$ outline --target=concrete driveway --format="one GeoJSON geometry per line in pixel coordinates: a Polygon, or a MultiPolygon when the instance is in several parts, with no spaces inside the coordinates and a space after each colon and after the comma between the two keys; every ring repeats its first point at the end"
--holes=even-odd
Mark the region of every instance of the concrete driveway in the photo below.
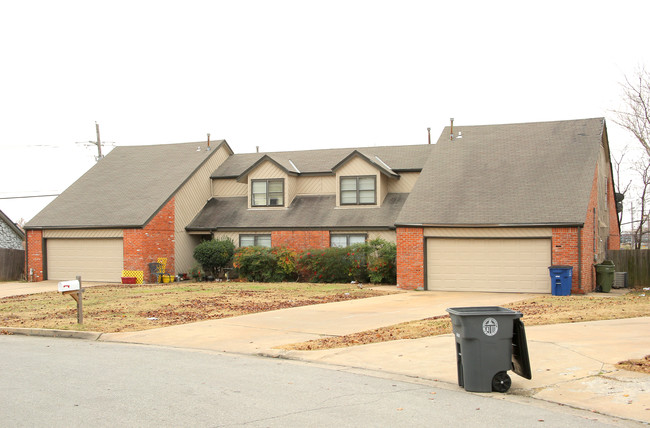
{"type": "MultiPolygon", "coordinates": [[[[357,332],[417,319],[446,314],[445,308],[465,306],[497,306],[533,297],[529,294],[436,292],[409,292],[373,298],[280,310],[237,317],[129,333],[102,334],[99,340],[159,345],[279,357],[335,365],[354,370],[361,369],[438,381],[458,390],[454,338],[452,334],[418,339],[396,341],[320,351],[287,351],[274,348],[280,345],[357,332]]],[[[530,327],[526,329],[533,376],[531,381],[511,373],[513,384],[508,397],[531,397],[632,420],[650,422],[650,375],[617,370],[614,366],[617,362],[631,358],[640,358],[650,353],[647,333],[650,329],[650,317],[618,320],[530,327]]]]}
{"type": "MultiPolygon", "coordinates": [[[[46,280],[48,281],[32,282],[0,282],[0,298],[21,295],[35,294],[45,292],[58,291],[58,280],[46,280]]],[[[82,287],[86,288],[95,286],[106,285],[106,282],[96,282],[82,281],[82,287]]]]}

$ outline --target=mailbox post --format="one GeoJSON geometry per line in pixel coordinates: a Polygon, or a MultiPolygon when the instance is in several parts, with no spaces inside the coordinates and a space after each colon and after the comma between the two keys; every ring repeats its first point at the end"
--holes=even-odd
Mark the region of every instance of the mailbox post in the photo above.
{"type": "Polygon", "coordinates": [[[58,291],[65,295],[70,295],[77,303],[77,318],[79,324],[83,324],[83,315],[82,294],[84,290],[81,286],[81,277],[77,275],[76,280],[67,281],[63,281],[58,283],[58,291]]]}

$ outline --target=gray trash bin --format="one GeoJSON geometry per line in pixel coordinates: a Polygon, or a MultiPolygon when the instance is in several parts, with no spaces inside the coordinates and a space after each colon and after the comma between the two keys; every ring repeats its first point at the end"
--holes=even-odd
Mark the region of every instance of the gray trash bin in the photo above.
{"type": "Polygon", "coordinates": [[[457,367],[458,373],[458,385],[472,392],[505,392],[511,387],[511,380],[506,371],[511,370],[523,377],[528,379],[532,378],[524,326],[520,319],[523,314],[506,308],[490,306],[488,307],[470,307],[448,308],[452,323],[456,344],[457,367]]]}

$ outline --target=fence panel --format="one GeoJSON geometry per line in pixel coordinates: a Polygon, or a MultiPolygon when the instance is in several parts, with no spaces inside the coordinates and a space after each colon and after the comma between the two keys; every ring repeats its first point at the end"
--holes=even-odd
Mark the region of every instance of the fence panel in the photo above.
{"type": "Polygon", "coordinates": [[[650,286],[650,250],[607,250],[607,258],[613,261],[615,264],[617,272],[628,272],[628,283],[630,287],[650,286]]]}
{"type": "Polygon", "coordinates": [[[25,251],[23,250],[8,249],[0,248],[0,281],[14,281],[22,279],[25,267],[25,251]]]}

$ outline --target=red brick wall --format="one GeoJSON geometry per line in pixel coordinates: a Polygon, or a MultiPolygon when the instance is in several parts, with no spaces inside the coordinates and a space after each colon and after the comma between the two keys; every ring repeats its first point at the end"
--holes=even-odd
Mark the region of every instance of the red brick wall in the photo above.
{"type": "Polygon", "coordinates": [[[175,201],[173,197],[143,229],[124,229],[123,233],[124,255],[124,270],[137,270],[144,271],[145,277],[145,282],[150,280],[148,263],[156,262],[159,257],[167,257],[166,271],[174,274],[175,242],[174,228],[175,216],[175,201]]]}
{"type": "Polygon", "coordinates": [[[571,228],[553,228],[552,233],[552,254],[551,265],[565,265],[573,267],[572,286],[572,294],[576,294],[581,292],[579,288],[579,273],[578,238],[580,231],[576,226],[571,228]]]}
{"type": "Polygon", "coordinates": [[[317,231],[275,231],[271,232],[271,238],[272,246],[277,247],[286,247],[296,251],[301,251],[313,248],[326,248],[330,247],[330,235],[329,231],[317,231]]]}
{"type": "Polygon", "coordinates": [[[26,263],[26,269],[25,273],[28,281],[36,282],[45,280],[43,270],[44,266],[43,251],[43,232],[40,230],[28,230],[26,233],[27,246],[26,263]],[[30,269],[34,269],[34,275],[30,277],[30,269]]]}
{"type": "Polygon", "coordinates": [[[397,227],[397,287],[403,289],[423,289],[424,285],[424,232],[423,228],[415,228],[397,227]]]}

